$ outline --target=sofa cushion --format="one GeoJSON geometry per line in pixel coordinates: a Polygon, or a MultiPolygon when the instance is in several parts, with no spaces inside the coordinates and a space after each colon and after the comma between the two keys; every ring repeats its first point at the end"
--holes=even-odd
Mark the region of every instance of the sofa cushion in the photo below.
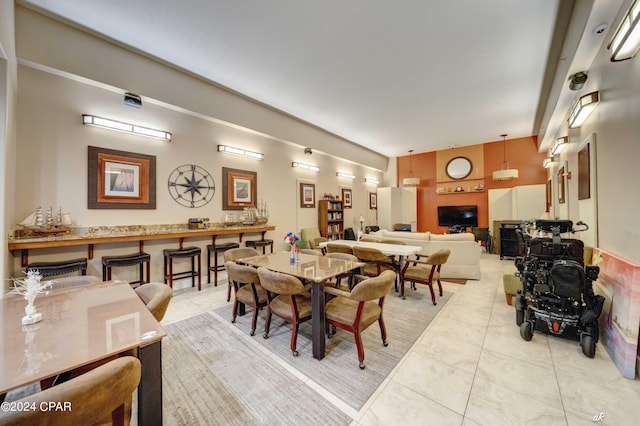
{"type": "Polygon", "coordinates": [[[407,239],[427,241],[430,239],[430,232],[417,232],[391,231],[385,231],[382,235],[383,237],[393,239],[391,238],[407,239]]]}
{"type": "Polygon", "coordinates": [[[430,234],[430,241],[475,241],[475,236],[471,233],[459,233],[457,234],[430,234]]]}

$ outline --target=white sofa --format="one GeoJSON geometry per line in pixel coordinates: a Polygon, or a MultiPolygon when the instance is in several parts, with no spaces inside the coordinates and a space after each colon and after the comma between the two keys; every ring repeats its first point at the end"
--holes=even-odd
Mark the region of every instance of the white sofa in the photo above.
{"type": "Polygon", "coordinates": [[[472,279],[477,280],[481,278],[480,265],[480,256],[483,248],[475,241],[474,235],[470,233],[452,234],[433,234],[429,232],[406,232],[396,231],[380,230],[376,232],[364,235],[363,237],[374,241],[391,240],[397,240],[402,241],[407,245],[421,246],[423,249],[422,253],[429,254],[441,249],[451,249],[451,254],[446,264],[443,265],[441,271],[441,277],[445,278],[460,279],[472,279]]]}

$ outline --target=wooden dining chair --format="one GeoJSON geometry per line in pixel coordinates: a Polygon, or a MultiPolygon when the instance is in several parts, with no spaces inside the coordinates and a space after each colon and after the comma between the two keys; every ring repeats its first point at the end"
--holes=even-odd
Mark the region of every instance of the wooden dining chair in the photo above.
{"type": "Polygon", "coordinates": [[[232,261],[229,261],[224,264],[227,271],[229,281],[233,286],[235,295],[232,312],[232,323],[235,323],[241,303],[251,306],[253,310],[250,335],[253,336],[255,332],[259,310],[267,305],[267,297],[266,292],[260,283],[256,268],[238,264],[232,261]]]}
{"type": "MultiPolygon", "coordinates": [[[[228,249],[224,253],[224,262],[231,261],[235,262],[238,259],[249,257],[258,256],[262,254],[254,248],[241,247],[243,248],[228,249]]],[[[227,302],[230,301],[231,290],[233,285],[232,286],[232,281],[228,280],[227,297],[227,302]]]]}
{"type": "Polygon", "coordinates": [[[273,314],[283,319],[292,324],[292,330],[290,342],[290,348],[293,355],[298,357],[297,344],[297,340],[299,325],[303,322],[311,319],[312,311],[312,306],[310,296],[302,282],[297,278],[287,274],[275,272],[265,268],[261,267],[257,270],[261,285],[266,290],[267,296],[267,314],[265,326],[265,332],[263,336],[266,340],[269,336],[271,319],[273,314]]]}
{"type": "Polygon", "coordinates": [[[417,283],[427,285],[430,291],[433,305],[437,305],[433,288],[433,283],[436,282],[439,289],[439,295],[442,296],[443,292],[440,280],[440,270],[442,265],[446,263],[450,255],[450,249],[441,249],[430,255],[425,259],[416,259],[406,262],[401,274],[401,297],[405,299],[404,290],[404,285],[405,281],[409,281],[414,285],[417,283]]]}
{"type": "Polygon", "coordinates": [[[353,333],[357,349],[360,370],[365,368],[364,361],[365,357],[361,334],[364,330],[374,323],[378,322],[384,347],[388,345],[387,340],[386,328],[384,324],[383,313],[384,300],[394,283],[396,274],[392,271],[388,270],[382,272],[379,276],[366,279],[360,282],[349,292],[337,288],[325,287],[325,291],[335,297],[328,301],[325,308],[325,312],[327,333],[330,338],[333,333],[332,326],[353,333]]]}
{"type": "MultiPolygon", "coordinates": [[[[395,273],[399,273],[399,266],[394,258],[384,255],[381,250],[374,248],[354,246],[353,249],[353,254],[357,257],[359,261],[364,262],[365,266],[361,270],[363,275],[371,277],[379,276],[383,271],[388,270],[394,271],[395,273]]],[[[398,288],[398,283],[396,279],[396,292],[398,288]]]]}
{"type": "Polygon", "coordinates": [[[102,424],[129,425],[131,416],[132,394],[136,389],[141,379],[141,363],[136,357],[127,356],[113,360],[69,381],[23,398],[12,403],[17,407],[37,407],[31,410],[0,411],[0,424],[16,426],[53,425],[93,425],[102,424]],[[41,409],[53,407],[58,409],[41,409]]]}

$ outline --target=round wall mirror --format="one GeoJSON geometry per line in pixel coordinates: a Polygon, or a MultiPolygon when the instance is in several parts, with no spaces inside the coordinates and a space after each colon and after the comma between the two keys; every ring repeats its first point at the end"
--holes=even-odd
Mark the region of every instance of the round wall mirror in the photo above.
{"type": "Polygon", "coordinates": [[[468,158],[464,157],[455,157],[448,162],[446,166],[446,173],[451,179],[458,180],[463,179],[470,175],[472,168],[472,163],[468,158]]]}

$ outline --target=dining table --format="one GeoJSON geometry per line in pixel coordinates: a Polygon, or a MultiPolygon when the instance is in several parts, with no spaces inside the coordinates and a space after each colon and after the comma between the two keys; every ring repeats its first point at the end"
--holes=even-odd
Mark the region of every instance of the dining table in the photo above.
{"type": "Polygon", "coordinates": [[[273,271],[288,274],[307,282],[311,282],[312,312],[312,351],[313,357],[319,360],[323,359],[325,355],[325,300],[324,285],[326,281],[334,277],[364,266],[364,263],[300,253],[292,262],[290,252],[286,251],[237,259],[237,263],[258,267],[263,267],[273,271]]]}
{"type": "Polygon", "coordinates": [[[42,314],[42,320],[34,324],[22,325],[21,320],[25,313],[26,302],[21,294],[7,294],[0,304],[1,331],[0,362],[0,394],[3,398],[7,392],[49,378],[67,374],[80,367],[124,353],[135,352],[141,361],[142,373],[138,389],[138,425],[162,425],[162,385],[161,340],[167,334],[130,285],[124,281],[100,282],[45,291],[37,296],[35,303],[36,311],[42,314]]]}

